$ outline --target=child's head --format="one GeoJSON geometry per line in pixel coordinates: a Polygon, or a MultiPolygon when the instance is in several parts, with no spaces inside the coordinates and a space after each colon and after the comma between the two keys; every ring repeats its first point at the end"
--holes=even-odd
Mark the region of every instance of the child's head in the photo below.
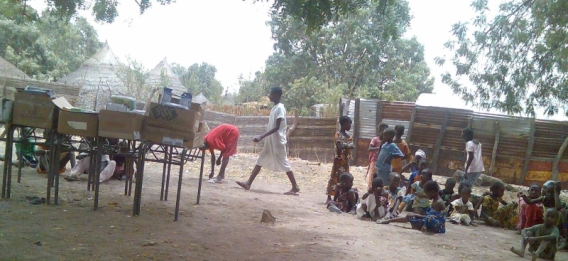
{"type": "Polygon", "coordinates": [[[529,188],[529,192],[528,197],[531,199],[535,199],[540,197],[541,195],[541,189],[539,185],[535,183],[536,184],[532,184],[529,188]]]}
{"type": "Polygon", "coordinates": [[[445,190],[448,191],[453,191],[456,185],[456,181],[455,179],[450,177],[450,178],[447,179],[445,185],[445,190]]]}
{"type": "Polygon", "coordinates": [[[550,227],[556,225],[559,217],[559,213],[556,209],[552,208],[548,208],[545,214],[544,221],[545,226],[550,227]]]}
{"type": "Polygon", "coordinates": [[[427,182],[426,182],[423,188],[423,190],[425,194],[429,200],[435,199],[438,195],[439,187],[438,183],[432,180],[431,180],[427,182]]]}
{"type": "Polygon", "coordinates": [[[418,171],[421,172],[428,167],[428,163],[427,163],[426,159],[421,159],[418,163],[418,171]]]}
{"type": "Polygon", "coordinates": [[[465,141],[469,141],[473,140],[473,138],[474,134],[473,129],[472,129],[468,127],[469,128],[465,128],[462,132],[462,137],[465,141]]]}
{"type": "Polygon", "coordinates": [[[432,178],[433,174],[431,170],[427,168],[424,168],[420,173],[420,179],[422,183],[425,183],[432,180],[432,178]]]}
{"type": "Polygon", "coordinates": [[[459,194],[460,194],[462,201],[463,202],[465,203],[469,201],[469,199],[471,196],[471,192],[472,192],[470,187],[468,186],[464,186],[461,190],[459,194]]]}
{"type": "Polygon", "coordinates": [[[339,119],[339,123],[341,127],[342,130],[349,131],[351,130],[352,123],[352,119],[348,116],[341,116],[339,119]]]}
{"type": "Polygon", "coordinates": [[[419,149],[415,152],[414,159],[415,157],[415,162],[418,163],[423,159],[426,160],[426,156],[425,152],[420,149],[419,149]]]}
{"type": "Polygon", "coordinates": [[[392,142],[394,138],[396,133],[394,129],[392,128],[387,128],[387,129],[383,131],[383,140],[388,143],[390,143],[392,142]]]}
{"type": "Polygon", "coordinates": [[[388,124],[387,124],[383,122],[378,125],[377,126],[377,136],[381,137],[382,139],[383,131],[389,127],[388,124]]]}
{"type": "Polygon", "coordinates": [[[396,125],[395,127],[396,137],[400,137],[399,138],[403,136],[405,131],[405,126],[403,125],[396,125]]]}
{"type": "Polygon", "coordinates": [[[503,183],[500,181],[495,181],[490,187],[491,195],[495,197],[501,197],[504,195],[505,187],[504,183],[503,183]]]}
{"type": "Polygon", "coordinates": [[[339,178],[339,182],[342,184],[342,188],[347,189],[351,189],[353,185],[353,179],[354,179],[351,173],[347,172],[343,172],[340,176],[339,178]]]}
{"type": "Polygon", "coordinates": [[[278,87],[274,87],[272,88],[271,88],[269,96],[270,101],[277,103],[280,102],[281,97],[283,93],[283,92],[282,88],[278,87]]]}
{"type": "Polygon", "coordinates": [[[445,207],[444,203],[443,203],[439,201],[435,201],[437,202],[433,202],[432,207],[433,210],[439,212],[443,211],[445,208],[445,207]]]}
{"type": "Polygon", "coordinates": [[[378,189],[382,189],[384,185],[382,184],[384,184],[382,178],[378,177],[376,178],[374,178],[372,182],[372,188],[375,192],[378,189]]]}
{"type": "Polygon", "coordinates": [[[401,177],[399,176],[401,175],[396,172],[391,172],[389,176],[389,183],[390,183],[389,187],[393,187],[395,188],[400,186],[401,177]]]}

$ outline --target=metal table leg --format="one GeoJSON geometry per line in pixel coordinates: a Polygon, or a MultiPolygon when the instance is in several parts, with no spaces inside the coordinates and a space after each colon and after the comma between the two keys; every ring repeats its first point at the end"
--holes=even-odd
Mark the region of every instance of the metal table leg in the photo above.
{"type": "Polygon", "coordinates": [[[165,191],[165,195],[164,200],[167,201],[168,199],[169,184],[171,172],[171,168],[173,159],[173,147],[170,146],[169,149],[169,153],[167,152],[168,150],[166,150],[166,155],[165,159],[167,163],[168,167],[167,168],[166,182],[165,191]]]}
{"type": "Polygon", "coordinates": [[[183,171],[187,149],[184,148],[181,155],[180,161],[178,187],[177,192],[176,205],[175,210],[174,221],[178,221],[179,211],[180,200],[182,184],[183,171]]]}
{"type": "MultiPolygon", "coordinates": [[[[197,196],[197,200],[196,204],[199,204],[200,202],[200,197],[202,184],[203,174],[204,164],[205,154],[205,150],[199,150],[201,153],[201,160],[199,177],[198,190],[197,196]]],[[[199,155],[199,152],[198,153],[199,155]]]]}
{"type": "Polygon", "coordinates": [[[102,156],[103,146],[103,138],[95,138],[96,140],[96,153],[95,160],[96,160],[94,180],[93,181],[95,194],[94,199],[94,210],[97,210],[98,208],[99,191],[101,167],[102,156]]]}

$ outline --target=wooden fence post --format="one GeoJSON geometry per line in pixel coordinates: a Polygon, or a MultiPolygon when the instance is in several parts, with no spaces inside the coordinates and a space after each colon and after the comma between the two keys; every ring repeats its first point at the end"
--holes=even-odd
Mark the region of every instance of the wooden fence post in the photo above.
{"type": "Polygon", "coordinates": [[[492,152],[491,161],[489,170],[488,174],[491,176],[493,176],[494,169],[497,152],[500,136],[500,126],[498,121],[497,120],[494,124],[494,128],[495,128],[494,132],[495,137],[494,144],[492,152]]]}
{"type": "Polygon", "coordinates": [[[342,100],[344,99],[340,98],[339,99],[339,114],[338,118],[342,116],[343,116],[343,108],[344,110],[342,100]]]}
{"type": "Polygon", "coordinates": [[[375,130],[376,134],[374,135],[378,136],[378,130],[377,126],[382,122],[382,107],[383,103],[382,101],[378,101],[377,103],[376,112],[376,123],[375,130]]]}
{"type": "Polygon", "coordinates": [[[352,165],[357,166],[358,158],[358,146],[360,127],[360,99],[356,99],[355,102],[354,120],[353,141],[355,148],[353,155],[352,165]]]}
{"type": "Polygon", "coordinates": [[[565,150],[568,145],[568,136],[567,136],[564,141],[558,152],[553,164],[552,172],[553,176],[553,180],[558,181],[559,170],[558,167],[559,162],[561,159],[565,150]]]}
{"type": "Polygon", "coordinates": [[[468,119],[468,128],[470,128],[470,130],[473,126],[473,116],[470,116],[468,119]]]}
{"type": "Polygon", "coordinates": [[[408,145],[411,145],[411,142],[413,127],[415,119],[416,112],[417,110],[416,105],[413,109],[411,116],[410,122],[409,123],[409,127],[406,139],[406,141],[408,145]]]}
{"type": "Polygon", "coordinates": [[[432,172],[436,175],[437,170],[438,166],[438,161],[441,144],[443,139],[449,118],[449,112],[450,111],[446,110],[443,122],[439,132],[434,151],[432,162],[432,172]]]}
{"type": "Polygon", "coordinates": [[[535,120],[533,118],[530,124],[530,130],[529,137],[527,150],[526,152],[522,171],[521,176],[519,181],[519,185],[523,185],[524,182],[527,174],[530,161],[534,145],[535,124],[535,120]]]}

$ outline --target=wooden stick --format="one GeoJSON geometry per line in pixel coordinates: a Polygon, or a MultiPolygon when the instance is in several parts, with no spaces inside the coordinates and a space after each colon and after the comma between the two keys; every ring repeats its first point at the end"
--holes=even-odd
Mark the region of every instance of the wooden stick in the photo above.
{"type": "Polygon", "coordinates": [[[558,179],[559,172],[558,165],[562,157],[565,150],[568,145],[568,136],[567,136],[564,141],[557,154],[557,155],[554,160],[552,172],[553,176],[553,180],[557,181],[558,179]]]}
{"type": "Polygon", "coordinates": [[[495,136],[494,145],[493,147],[491,161],[489,170],[488,174],[491,176],[493,176],[494,171],[495,173],[494,167],[496,159],[497,151],[500,138],[500,126],[498,121],[497,120],[494,124],[495,131],[494,129],[495,136]]]}
{"type": "Polygon", "coordinates": [[[286,134],[286,137],[288,140],[291,135],[296,129],[298,124],[299,118],[299,114],[297,109],[294,109],[294,122],[292,126],[288,131],[286,134]]]}
{"type": "Polygon", "coordinates": [[[521,186],[524,182],[527,174],[530,161],[534,145],[535,124],[535,120],[533,119],[532,118],[530,125],[530,130],[528,144],[527,150],[526,152],[521,175],[519,182],[521,186]]]}
{"type": "Polygon", "coordinates": [[[449,119],[449,111],[446,111],[445,114],[442,126],[441,127],[437,140],[434,150],[434,153],[432,161],[433,166],[432,167],[432,171],[435,175],[438,168],[438,161],[441,144],[444,136],[446,127],[449,119]]]}

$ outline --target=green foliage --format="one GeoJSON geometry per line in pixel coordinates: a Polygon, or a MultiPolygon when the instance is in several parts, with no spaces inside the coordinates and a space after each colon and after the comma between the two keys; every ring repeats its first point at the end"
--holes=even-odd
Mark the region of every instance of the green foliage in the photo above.
{"type": "Polygon", "coordinates": [[[180,80],[185,87],[194,95],[201,93],[209,100],[214,103],[221,101],[224,88],[220,82],[215,78],[216,70],[215,66],[206,63],[198,64],[196,63],[186,68],[178,64],[172,64],[172,69],[174,73],[180,80]]]}
{"type": "Polygon", "coordinates": [[[128,56],[126,65],[119,68],[117,74],[124,84],[128,93],[137,100],[146,102],[150,93],[151,93],[152,86],[147,82],[149,78],[149,70],[144,67],[142,63],[128,56]]]}
{"type": "Polygon", "coordinates": [[[407,29],[411,19],[407,1],[399,1],[383,10],[378,2],[369,2],[354,13],[340,17],[335,21],[312,33],[307,33],[304,22],[272,13],[272,19],[268,23],[271,27],[276,51],[266,62],[266,69],[262,74],[257,73],[255,80],[242,83],[240,93],[242,97],[257,98],[251,94],[267,92],[264,88],[280,85],[286,93],[284,102],[291,107],[305,111],[313,105],[318,103],[337,104],[338,97],[356,97],[379,98],[389,100],[413,101],[422,93],[432,91],[433,79],[429,77],[430,72],[424,60],[423,46],[415,39],[405,39],[401,37],[407,29]]]}
{"type": "Polygon", "coordinates": [[[50,13],[45,12],[39,17],[34,9],[17,3],[3,2],[0,6],[0,55],[26,73],[34,78],[43,80],[54,81],[77,69],[81,64],[99,50],[101,46],[95,29],[82,17],[77,17],[71,22],[63,21],[50,13]]]}
{"type": "Polygon", "coordinates": [[[477,14],[473,21],[456,23],[452,28],[453,37],[444,46],[454,54],[449,57],[439,57],[436,62],[443,66],[447,60],[455,70],[442,74],[442,82],[448,85],[466,101],[482,108],[497,108],[509,114],[523,113],[535,116],[535,108],[544,108],[549,115],[557,113],[563,109],[568,114],[568,80],[565,76],[568,72],[568,15],[568,1],[507,0],[500,5],[498,14],[492,20],[488,15],[487,0],[474,0],[471,5],[477,14]]]}

